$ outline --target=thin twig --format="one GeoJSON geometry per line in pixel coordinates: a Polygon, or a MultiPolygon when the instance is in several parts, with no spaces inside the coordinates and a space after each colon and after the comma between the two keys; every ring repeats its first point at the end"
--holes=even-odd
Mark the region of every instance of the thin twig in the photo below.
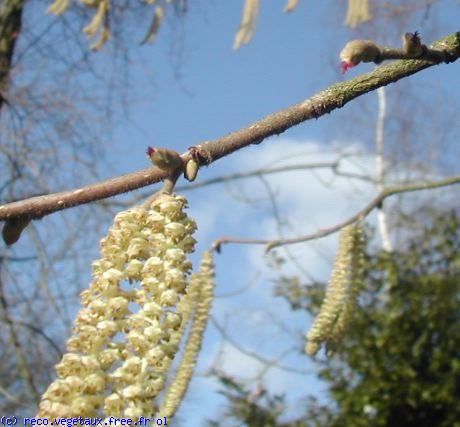
{"type": "Polygon", "coordinates": [[[18,367],[21,376],[29,388],[31,394],[35,402],[38,402],[40,397],[32,375],[32,369],[29,365],[26,357],[26,353],[22,347],[16,328],[15,323],[12,316],[11,317],[9,306],[7,302],[2,280],[1,278],[2,272],[2,266],[0,263],[0,305],[4,321],[8,328],[9,338],[18,359],[18,367]]]}
{"type": "Polygon", "coordinates": [[[238,244],[247,244],[266,245],[266,253],[274,248],[285,245],[300,243],[319,238],[325,237],[338,231],[342,228],[364,218],[370,214],[375,208],[380,207],[385,199],[393,195],[407,192],[411,192],[444,187],[460,183],[460,174],[446,179],[424,183],[416,183],[390,187],[384,190],[373,199],[368,205],[348,219],[332,227],[321,229],[316,232],[292,238],[284,239],[251,239],[227,237],[223,237],[215,241],[213,245],[213,250],[220,252],[222,245],[231,243],[238,244]]]}
{"type": "MultiPolygon", "coordinates": [[[[270,136],[281,134],[288,129],[307,120],[320,117],[334,110],[342,107],[352,100],[371,91],[394,82],[440,63],[435,61],[419,60],[403,60],[379,67],[373,71],[344,82],[333,85],[310,98],[300,103],[266,117],[247,127],[215,140],[204,142],[194,147],[203,153],[202,164],[209,164],[238,150],[253,144],[258,144],[270,136]]],[[[24,216],[36,219],[57,211],[92,202],[150,185],[166,178],[169,173],[158,168],[151,168],[111,179],[89,186],[12,203],[0,206],[0,220],[24,216]]],[[[431,48],[443,50],[448,53],[449,58],[448,62],[453,62],[460,57],[460,33],[455,33],[444,38],[434,44],[431,48]]],[[[182,155],[185,164],[191,157],[188,151],[182,155]]]]}
{"type": "Polygon", "coordinates": [[[32,324],[21,321],[16,321],[16,324],[25,328],[29,329],[36,334],[39,335],[49,344],[50,348],[54,349],[58,357],[60,358],[64,355],[59,347],[50,336],[49,336],[42,330],[38,327],[32,324]]]}
{"type": "Polygon", "coordinates": [[[162,194],[172,194],[173,191],[178,178],[181,172],[181,168],[176,170],[172,171],[169,176],[165,178],[163,187],[160,190],[156,192],[151,196],[143,203],[144,207],[149,207],[156,198],[162,194]]]}
{"type": "Polygon", "coordinates": [[[262,356],[259,353],[248,350],[241,346],[238,342],[231,338],[223,326],[212,316],[210,316],[210,320],[213,325],[225,340],[233,347],[243,354],[258,361],[264,365],[270,368],[274,367],[278,369],[304,375],[312,373],[306,370],[292,367],[281,364],[278,359],[269,359],[262,356]]]}
{"type": "MultiPolygon", "coordinates": [[[[198,182],[189,183],[181,185],[176,185],[175,191],[184,192],[206,187],[210,185],[221,184],[242,179],[254,178],[279,173],[304,170],[308,170],[325,169],[330,168],[336,176],[345,177],[361,180],[367,182],[374,182],[374,179],[368,176],[339,170],[341,159],[330,162],[325,162],[296,164],[274,167],[264,167],[242,172],[237,172],[223,175],[212,178],[202,180],[198,182]]],[[[122,201],[112,201],[102,200],[97,203],[104,207],[120,207],[124,208],[132,206],[147,198],[147,194],[143,193],[137,195],[130,199],[122,201]]]]}
{"type": "Polygon", "coordinates": [[[207,186],[236,180],[273,174],[293,171],[313,169],[322,169],[326,168],[337,169],[339,165],[339,161],[334,161],[332,162],[324,162],[300,164],[295,164],[268,168],[266,167],[259,168],[252,170],[228,174],[196,182],[187,185],[177,186],[178,190],[185,191],[200,188],[207,186]]]}

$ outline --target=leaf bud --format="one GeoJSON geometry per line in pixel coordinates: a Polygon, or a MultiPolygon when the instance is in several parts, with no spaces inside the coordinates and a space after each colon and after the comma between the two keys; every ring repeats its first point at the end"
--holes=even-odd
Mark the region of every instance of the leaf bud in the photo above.
{"type": "Polygon", "coordinates": [[[184,176],[189,182],[194,181],[197,175],[199,167],[197,161],[192,158],[187,163],[185,167],[184,176]]]}
{"type": "Polygon", "coordinates": [[[3,226],[2,235],[4,241],[7,245],[11,245],[17,242],[19,239],[23,230],[25,229],[30,222],[30,219],[26,217],[22,217],[18,218],[8,219],[3,226]]]}

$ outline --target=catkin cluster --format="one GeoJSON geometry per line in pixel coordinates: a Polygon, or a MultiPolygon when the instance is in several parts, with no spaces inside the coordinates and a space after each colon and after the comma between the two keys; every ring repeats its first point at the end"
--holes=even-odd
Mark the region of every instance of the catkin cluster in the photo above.
{"type": "Polygon", "coordinates": [[[322,343],[329,343],[338,342],[342,337],[356,308],[358,296],[362,286],[363,274],[363,265],[365,237],[362,225],[357,224],[345,227],[341,230],[339,248],[333,267],[332,275],[327,287],[326,294],[319,313],[307,335],[307,343],[304,351],[311,355],[316,355],[322,343]]]}
{"type": "MultiPolygon", "coordinates": [[[[86,35],[90,38],[100,37],[90,46],[92,50],[100,50],[110,38],[111,34],[109,24],[109,13],[111,6],[111,0],[78,0],[85,6],[96,10],[91,21],[83,30],[86,35]]],[[[163,22],[165,10],[162,1],[155,5],[154,15],[147,33],[142,43],[149,42],[153,42],[163,22]]],[[[54,0],[48,11],[59,15],[63,14],[70,6],[70,0],[54,0]]],[[[155,0],[144,0],[144,2],[150,5],[155,3],[155,0]]],[[[166,0],[166,3],[172,3],[176,0],[166,0]]]]}
{"type": "Polygon", "coordinates": [[[175,414],[184,395],[194,371],[198,355],[200,350],[204,332],[207,324],[212,303],[214,296],[214,270],[211,252],[204,252],[200,271],[192,276],[188,288],[188,292],[186,301],[189,301],[189,316],[193,316],[191,329],[184,350],[183,356],[175,377],[167,390],[159,412],[162,417],[170,418],[175,414]]]}
{"type": "MultiPolygon", "coordinates": [[[[110,7],[110,0],[80,0],[80,3],[89,8],[94,8],[96,10],[91,21],[83,30],[86,35],[90,38],[93,38],[99,35],[99,37],[97,41],[91,45],[91,50],[98,50],[110,39],[111,35],[108,22],[108,15],[110,7]]],[[[48,11],[55,14],[60,15],[64,13],[69,8],[70,2],[69,0],[54,0],[48,11]]]]}
{"type": "Polygon", "coordinates": [[[118,214],[107,236],[101,240],[101,258],[93,264],[93,280],[89,289],[82,293],[83,307],[76,319],[73,334],[67,344],[67,352],[56,367],[58,377],[42,396],[38,416],[45,418],[80,416],[84,417],[107,416],[136,418],[154,416],[158,409],[155,399],[165,387],[168,373],[189,320],[195,314],[198,319],[199,305],[195,308],[196,296],[206,291],[198,288],[200,284],[212,282],[212,267],[207,254],[201,272],[191,278],[187,277],[192,267],[186,255],[193,251],[196,242],[192,235],[196,228],[196,223],[185,214],[186,199],[177,195],[161,194],[148,205],[140,206],[118,214]]]}

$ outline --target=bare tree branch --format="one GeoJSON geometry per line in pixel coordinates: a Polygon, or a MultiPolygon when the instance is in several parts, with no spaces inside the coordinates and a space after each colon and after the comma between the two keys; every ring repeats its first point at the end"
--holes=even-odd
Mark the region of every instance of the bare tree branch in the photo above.
{"type": "Polygon", "coordinates": [[[375,208],[380,207],[386,198],[396,194],[439,188],[460,183],[460,175],[437,181],[422,183],[416,183],[390,187],[384,190],[373,199],[368,205],[348,219],[332,227],[321,229],[316,232],[292,238],[284,239],[248,239],[228,237],[223,237],[215,241],[213,245],[213,250],[220,251],[223,244],[233,243],[240,244],[255,244],[266,245],[266,252],[283,245],[300,243],[330,235],[338,231],[342,228],[364,218],[372,212],[375,208]]]}
{"type": "MultiPolygon", "coordinates": [[[[252,144],[258,144],[270,136],[277,135],[298,124],[310,119],[317,118],[343,106],[352,100],[366,93],[404,78],[441,62],[422,60],[401,60],[378,68],[373,71],[344,82],[336,84],[306,100],[262,119],[247,127],[220,138],[210,141],[205,141],[194,148],[200,153],[200,161],[202,165],[211,163],[236,151],[252,144]]],[[[168,173],[157,168],[143,170],[77,189],[29,199],[0,206],[0,220],[24,216],[34,219],[39,218],[57,211],[120,194],[158,182],[167,177],[168,173]]],[[[460,56],[460,32],[445,37],[430,47],[434,49],[443,50],[449,58],[446,62],[455,62],[460,56]]],[[[181,156],[186,163],[192,156],[188,151],[181,156]]]]}
{"type": "Polygon", "coordinates": [[[266,367],[269,369],[274,367],[278,369],[299,374],[306,375],[310,373],[310,371],[289,366],[280,363],[281,357],[278,359],[269,359],[253,351],[246,349],[230,336],[222,325],[217,321],[215,317],[210,316],[210,321],[225,340],[233,347],[243,354],[258,361],[266,367]]]}

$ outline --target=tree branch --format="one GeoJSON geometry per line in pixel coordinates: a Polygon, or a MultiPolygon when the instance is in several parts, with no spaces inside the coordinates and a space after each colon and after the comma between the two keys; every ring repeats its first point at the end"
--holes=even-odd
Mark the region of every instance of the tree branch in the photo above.
{"type": "Polygon", "coordinates": [[[12,63],[12,59],[17,39],[21,30],[21,21],[25,0],[10,0],[4,2],[0,7],[0,109],[2,108],[4,101],[5,103],[4,93],[8,86],[8,78],[12,63]]]}
{"type": "MultiPolygon", "coordinates": [[[[265,139],[273,135],[277,135],[298,124],[310,119],[317,118],[343,106],[352,100],[371,91],[394,82],[437,64],[441,62],[422,60],[401,60],[378,68],[373,71],[344,82],[333,85],[327,89],[300,103],[266,117],[247,127],[220,138],[210,141],[206,141],[195,147],[200,154],[199,158],[202,165],[206,165],[249,145],[261,143],[265,139]]],[[[158,182],[166,177],[168,173],[157,168],[150,168],[81,188],[29,199],[0,206],[0,220],[4,220],[24,216],[34,219],[39,218],[54,212],[75,206],[92,202],[140,188],[158,182]]],[[[444,50],[450,58],[445,62],[453,62],[460,57],[460,32],[448,36],[432,45],[433,49],[444,50]]],[[[188,150],[182,157],[185,163],[192,157],[188,150]]]]}
{"type": "Polygon", "coordinates": [[[354,223],[359,220],[363,219],[367,216],[376,208],[380,206],[386,198],[396,194],[439,188],[460,183],[460,174],[446,179],[424,183],[416,183],[390,187],[384,190],[373,199],[368,205],[348,219],[334,226],[325,229],[321,229],[316,232],[292,238],[282,239],[247,239],[241,238],[223,237],[215,241],[213,245],[213,250],[220,252],[222,245],[231,243],[240,244],[255,244],[266,245],[266,253],[277,247],[290,244],[300,243],[315,239],[324,237],[334,233],[346,226],[354,223]]]}

